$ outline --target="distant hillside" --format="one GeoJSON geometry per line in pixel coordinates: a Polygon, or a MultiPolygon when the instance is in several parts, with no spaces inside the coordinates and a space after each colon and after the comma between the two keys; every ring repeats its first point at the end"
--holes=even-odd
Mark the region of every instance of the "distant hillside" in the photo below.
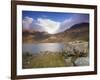
{"type": "Polygon", "coordinates": [[[32,32],[28,31],[23,32],[23,42],[29,42],[34,43],[45,42],[49,43],[47,42],[51,43],[49,42],[65,42],[63,43],[70,41],[79,40],[83,40],[88,41],[89,40],[88,36],[89,38],[89,23],[79,23],[81,24],[76,24],[71,27],[70,29],[66,30],[63,32],[55,34],[49,34],[45,32],[41,32],[35,31],[32,32]],[[27,36],[24,35],[28,34],[27,35],[27,36]]]}
{"type": "Polygon", "coordinates": [[[72,26],[69,30],[74,29],[79,29],[88,28],[89,27],[89,23],[79,23],[81,24],[76,24],[72,26]]]}
{"type": "Polygon", "coordinates": [[[71,28],[67,30],[67,32],[70,36],[72,39],[86,40],[87,42],[89,35],[89,23],[81,23],[79,24],[73,25],[71,28]]]}

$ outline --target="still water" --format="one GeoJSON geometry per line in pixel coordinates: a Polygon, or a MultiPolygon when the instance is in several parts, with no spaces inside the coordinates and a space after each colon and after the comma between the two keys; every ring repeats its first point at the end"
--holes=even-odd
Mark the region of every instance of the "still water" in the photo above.
{"type": "Polygon", "coordinates": [[[61,52],[64,46],[64,44],[60,43],[47,43],[33,44],[28,44],[25,43],[22,45],[22,49],[23,53],[26,52],[35,53],[39,53],[41,51],[46,51],[57,52],[61,52]]]}

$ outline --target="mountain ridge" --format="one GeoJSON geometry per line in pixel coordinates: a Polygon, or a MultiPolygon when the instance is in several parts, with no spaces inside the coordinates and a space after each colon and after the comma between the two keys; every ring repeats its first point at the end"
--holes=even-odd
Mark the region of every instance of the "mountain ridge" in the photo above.
{"type": "MultiPolygon", "coordinates": [[[[28,38],[32,40],[31,42],[35,42],[36,43],[41,42],[45,43],[46,42],[52,43],[53,42],[65,42],[77,40],[83,40],[88,41],[89,40],[88,36],[89,38],[89,23],[81,23],[73,25],[70,29],[68,29],[63,32],[62,32],[55,34],[49,34],[46,32],[40,32],[36,31],[28,34],[27,36],[31,35],[31,38],[28,38]]],[[[27,40],[25,41],[24,38],[25,38],[23,34],[23,38],[24,42],[25,42],[29,42],[27,40]]]]}

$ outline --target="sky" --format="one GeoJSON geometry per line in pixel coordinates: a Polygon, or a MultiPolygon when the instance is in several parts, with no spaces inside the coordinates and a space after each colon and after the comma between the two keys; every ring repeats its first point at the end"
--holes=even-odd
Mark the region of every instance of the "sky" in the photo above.
{"type": "Polygon", "coordinates": [[[32,11],[22,11],[22,24],[23,30],[34,30],[42,32],[42,31],[44,32],[48,32],[50,34],[54,34],[62,32],[68,29],[72,26],[76,24],[81,23],[88,22],[89,24],[89,14],[84,14],[80,13],[82,14],[76,13],[69,13],[55,12],[46,12],[32,11]]]}

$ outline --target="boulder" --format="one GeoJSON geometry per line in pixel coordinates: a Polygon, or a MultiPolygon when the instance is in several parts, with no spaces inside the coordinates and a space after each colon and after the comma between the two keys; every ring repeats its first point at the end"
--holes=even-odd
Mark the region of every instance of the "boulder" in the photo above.
{"type": "Polygon", "coordinates": [[[89,66],[89,58],[87,57],[80,57],[76,59],[74,63],[76,66],[89,66]]]}
{"type": "Polygon", "coordinates": [[[69,44],[65,44],[64,49],[63,47],[63,51],[67,53],[69,55],[78,55],[82,57],[87,57],[89,52],[88,51],[88,42],[84,42],[82,43],[77,43],[69,44]]]}

